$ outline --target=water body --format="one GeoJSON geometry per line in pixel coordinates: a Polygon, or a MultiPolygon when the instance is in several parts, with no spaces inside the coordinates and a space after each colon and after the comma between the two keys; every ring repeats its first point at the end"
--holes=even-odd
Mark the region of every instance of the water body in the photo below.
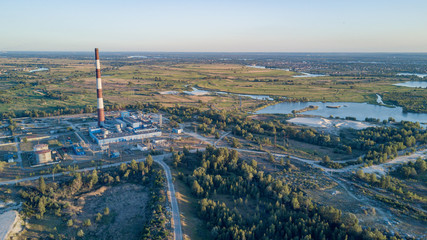
{"type": "Polygon", "coordinates": [[[316,115],[324,117],[335,116],[342,118],[349,117],[354,117],[358,120],[365,120],[365,118],[377,118],[381,120],[386,120],[390,117],[392,117],[397,121],[405,120],[414,122],[427,123],[427,114],[423,113],[404,113],[401,107],[396,107],[392,108],[384,106],[365,103],[341,102],[330,102],[326,103],[318,102],[299,102],[295,103],[281,103],[269,106],[256,112],[256,114],[287,114],[292,113],[292,110],[302,109],[311,105],[318,106],[318,109],[301,113],[304,115],[316,115]],[[341,106],[338,108],[327,108],[327,106],[341,106]]]}
{"type": "Polygon", "coordinates": [[[30,73],[44,71],[49,71],[49,68],[39,68],[37,69],[31,70],[29,71],[30,73]]]}
{"type": "Polygon", "coordinates": [[[427,82],[417,81],[406,81],[408,82],[393,84],[395,86],[400,86],[414,88],[427,88],[427,82]]]}
{"type": "Polygon", "coordinates": [[[303,78],[316,77],[320,77],[327,76],[329,75],[319,74],[313,74],[309,73],[301,72],[302,75],[296,75],[291,77],[299,78],[303,78]]]}
{"type": "Polygon", "coordinates": [[[218,92],[214,91],[210,91],[198,89],[194,87],[192,87],[192,91],[182,91],[185,93],[191,95],[196,95],[196,96],[212,94],[223,94],[223,95],[227,94],[245,97],[247,97],[258,100],[272,100],[274,99],[269,96],[265,95],[258,95],[240,94],[232,93],[220,91],[218,92]]]}
{"type": "Polygon", "coordinates": [[[145,59],[149,57],[145,56],[130,56],[127,58],[141,58],[145,59]]]}
{"type": "MultiPolygon", "coordinates": [[[[301,75],[296,75],[291,77],[300,78],[318,77],[328,76],[329,75],[319,74],[313,74],[304,72],[300,72],[301,75]]],[[[276,68],[267,68],[264,66],[250,65],[246,65],[246,67],[256,68],[261,69],[268,69],[277,70],[290,71],[290,69],[276,68]]]]}
{"type": "Polygon", "coordinates": [[[427,74],[413,73],[398,73],[395,75],[400,76],[416,76],[422,78],[427,77],[427,74]]]}
{"type": "Polygon", "coordinates": [[[182,91],[185,93],[191,95],[197,95],[195,96],[206,95],[211,94],[211,92],[209,91],[201,90],[194,87],[192,87],[192,91],[182,91]]]}
{"type": "Polygon", "coordinates": [[[244,94],[240,94],[225,92],[216,92],[214,93],[221,94],[226,94],[235,95],[243,97],[246,97],[258,100],[270,100],[270,101],[274,99],[269,96],[265,95],[254,95],[244,94]]]}
{"type": "Polygon", "coordinates": [[[261,69],[266,69],[277,70],[290,71],[290,69],[280,68],[268,68],[264,66],[250,65],[246,65],[246,67],[261,69]]]}

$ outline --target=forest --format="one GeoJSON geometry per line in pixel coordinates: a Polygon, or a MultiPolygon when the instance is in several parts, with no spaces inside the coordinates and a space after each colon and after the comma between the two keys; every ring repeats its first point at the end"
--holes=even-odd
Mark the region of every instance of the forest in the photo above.
{"type": "Polygon", "coordinates": [[[427,113],[427,91],[425,90],[417,90],[417,89],[413,91],[403,92],[388,92],[384,93],[383,98],[385,102],[393,104],[393,105],[402,106],[404,111],[407,112],[423,113],[427,113]]]}
{"type": "Polygon", "coordinates": [[[289,184],[283,179],[276,179],[271,175],[258,169],[256,161],[247,162],[239,158],[237,151],[224,148],[215,148],[210,146],[203,152],[191,153],[187,150],[181,153],[174,153],[173,160],[175,165],[187,169],[179,174],[179,178],[187,183],[188,187],[192,189],[192,194],[199,199],[198,210],[200,218],[204,220],[211,231],[211,236],[215,239],[400,239],[400,236],[391,236],[374,229],[362,229],[355,214],[340,211],[330,206],[322,206],[315,203],[298,188],[289,184]],[[229,207],[230,203],[223,201],[217,196],[229,196],[235,199],[239,209],[229,207]]]}

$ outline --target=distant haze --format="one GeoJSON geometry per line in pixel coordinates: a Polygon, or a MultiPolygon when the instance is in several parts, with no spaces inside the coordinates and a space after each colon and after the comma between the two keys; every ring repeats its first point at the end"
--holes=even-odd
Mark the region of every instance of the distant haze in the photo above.
{"type": "Polygon", "coordinates": [[[336,0],[304,0],[300,1],[276,0],[255,1],[251,0],[206,1],[170,0],[151,1],[137,0],[116,1],[118,0],[88,1],[79,0],[65,1],[1,0],[0,5],[0,51],[87,51],[99,46],[101,51],[155,51],[178,52],[427,52],[427,0],[360,0],[356,1],[336,0]]]}

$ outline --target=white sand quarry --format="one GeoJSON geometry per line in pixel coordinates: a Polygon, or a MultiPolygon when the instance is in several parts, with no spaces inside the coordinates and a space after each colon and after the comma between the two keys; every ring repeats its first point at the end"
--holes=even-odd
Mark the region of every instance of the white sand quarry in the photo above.
{"type": "Polygon", "coordinates": [[[348,120],[334,119],[329,119],[318,117],[311,118],[309,117],[296,117],[298,118],[293,118],[287,121],[291,123],[313,127],[324,128],[328,130],[333,131],[338,130],[344,128],[351,128],[359,130],[374,126],[376,125],[357,121],[348,120]]]}

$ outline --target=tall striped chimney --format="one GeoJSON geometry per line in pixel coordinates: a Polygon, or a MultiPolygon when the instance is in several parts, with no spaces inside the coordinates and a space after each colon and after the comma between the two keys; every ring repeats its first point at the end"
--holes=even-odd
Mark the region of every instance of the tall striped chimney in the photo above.
{"type": "Polygon", "coordinates": [[[99,52],[98,48],[95,48],[95,60],[96,72],[97,92],[97,98],[98,118],[98,126],[103,128],[105,119],[104,112],[104,107],[102,93],[102,87],[101,72],[100,67],[99,52]]]}

